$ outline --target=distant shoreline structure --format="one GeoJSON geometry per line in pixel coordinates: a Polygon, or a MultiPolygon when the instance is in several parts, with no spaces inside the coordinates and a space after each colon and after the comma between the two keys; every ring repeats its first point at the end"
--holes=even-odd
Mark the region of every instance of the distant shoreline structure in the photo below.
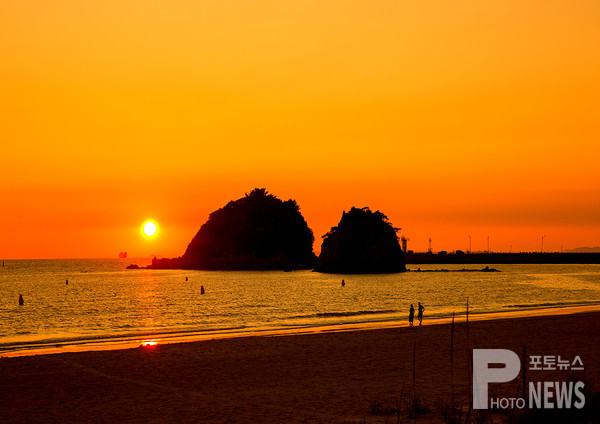
{"type": "MultiPolygon", "coordinates": [[[[457,264],[475,264],[479,265],[492,264],[600,264],[600,253],[489,253],[445,253],[441,254],[429,253],[415,253],[410,251],[405,253],[406,265],[421,265],[436,264],[440,265],[457,264]]],[[[147,267],[143,267],[133,264],[126,267],[129,269],[155,269],[151,264],[147,267]]],[[[467,271],[482,271],[479,269],[467,271]]]]}
{"type": "Polygon", "coordinates": [[[600,246],[595,246],[597,247],[580,247],[571,249],[567,249],[563,251],[566,253],[600,253],[600,246]]]}
{"type": "Polygon", "coordinates": [[[436,253],[417,253],[408,251],[405,255],[406,264],[514,264],[600,264],[600,253],[556,253],[558,252],[546,253],[536,252],[530,253],[436,253]]]}

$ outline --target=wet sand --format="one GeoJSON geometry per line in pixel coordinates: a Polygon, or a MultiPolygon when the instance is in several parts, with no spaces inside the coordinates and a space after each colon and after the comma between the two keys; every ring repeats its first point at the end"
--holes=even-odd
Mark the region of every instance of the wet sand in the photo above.
{"type": "MultiPolygon", "coordinates": [[[[141,347],[133,349],[55,354],[0,359],[0,422],[132,422],[157,423],[174,422],[223,423],[378,423],[408,420],[409,406],[416,396],[428,412],[416,414],[414,422],[443,422],[442,411],[452,399],[452,373],[456,400],[467,408],[470,397],[467,327],[465,321],[454,324],[454,369],[451,373],[450,355],[451,325],[447,323],[435,325],[277,336],[247,337],[141,347]],[[414,350],[416,387],[413,387],[413,346],[414,350]],[[394,415],[394,409],[400,409],[400,417],[394,415]],[[377,409],[383,414],[371,414],[377,409]]],[[[528,355],[560,355],[564,358],[582,357],[585,369],[580,377],[590,384],[598,385],[600,368],[600,312],[586,312],[569,315],[540,316],[473,321],[469,325],[468,337],[470,348],[499,348],[515,350],[520,356],[525,345],[528,355]]],[[[516,381],[494,387],[496,396],[514,396],[520,382],[516,381]]],[[[565,380],[565,371],[536,373],[531,370],[529,379],[565,380]]],[[[502,422],[503,415],[493,419],[502,422]]]]}

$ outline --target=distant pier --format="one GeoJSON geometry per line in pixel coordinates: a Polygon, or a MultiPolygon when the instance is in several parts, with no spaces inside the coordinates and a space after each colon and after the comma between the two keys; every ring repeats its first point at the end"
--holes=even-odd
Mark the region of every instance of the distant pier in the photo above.
{"type": "Polygon", "coordinates": [[[542,253],[538,252],[528,253],[423,253],[407,252],[405,255],[406,264],[600,264],[600,253],[542,253]]]}

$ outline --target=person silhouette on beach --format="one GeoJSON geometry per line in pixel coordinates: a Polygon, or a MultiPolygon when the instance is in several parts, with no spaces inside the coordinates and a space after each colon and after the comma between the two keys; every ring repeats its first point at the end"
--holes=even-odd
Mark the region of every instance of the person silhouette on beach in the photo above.
{"type": "Polygon", "coordinates": [[[409,314],[409,326],[413,326],[414,316],[415,310],[413,306],[413,304],[411,304],[409,314]]]}
{"type": "Polygon", "coordinates": [[[418,304],[418,315],[419,325],[422,325],[423,313],[424,309],[425,309],[421,303],[419,301],[418,304]]]}
{"type": "Polygon", "coordinates": [[[205,290],[203,285],[201,285],[201,295],[205,294],[205,290]]]}
{"type": "Polygon", "coordinates": [[[345,282],[343,279],[341,284],[343,288],[345,286],[345,282]]]}
{"type": "Polygon", "coordinates": [[[19,304],[21,307],[24,303],[24,300],[22,295],[20,293],[19,298],[19,304]]]}

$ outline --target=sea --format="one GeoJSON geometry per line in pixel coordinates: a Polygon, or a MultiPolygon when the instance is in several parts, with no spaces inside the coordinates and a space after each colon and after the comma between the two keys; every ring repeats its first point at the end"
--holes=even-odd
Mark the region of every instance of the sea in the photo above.
{"type": "Polygon", "coordinates": [[[600,265],[488,265],[500,272],[457,272],[463,269],[481,269],[486,265],[409,265],[410,272],[394,274],[360,275],[327,274],[309,271],[210,271],[125,269],[132,262],[143,267],[151,262],[147,259],[75,259],[71,260],[5,260],[0,268],[0,355],[44,353],[77,347],[81,350],[133,344],[147,340],[163,341],[261,333],[282,330],[298,332],[323,328],[333,329],[351,324],[406,323],[410,305],[421,301],[425,308],[425,321],[464,314],[468,298],[470,314],[479,314],[592,305],[600,305],[600,265]],[[23,296],[24,304],[19,306],[19,295],[23,296]]]}

